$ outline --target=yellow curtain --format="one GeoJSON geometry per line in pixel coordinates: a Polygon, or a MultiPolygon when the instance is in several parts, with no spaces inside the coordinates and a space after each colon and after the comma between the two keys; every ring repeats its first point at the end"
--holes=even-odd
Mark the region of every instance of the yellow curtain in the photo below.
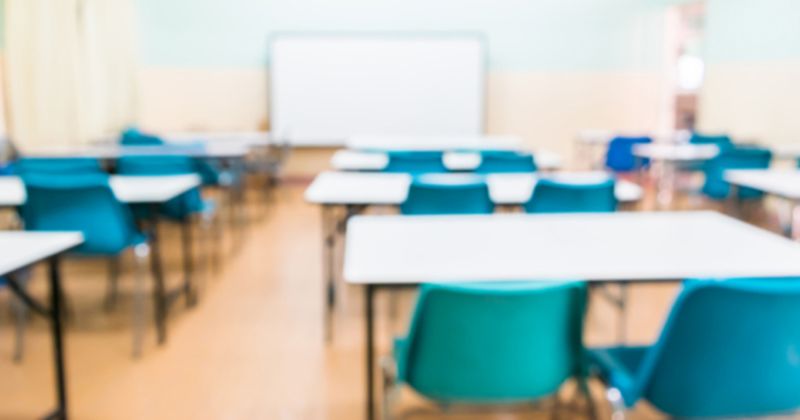
{"type": "Polygon", "coordinates": [[[5,64],[6,110],[9,137],[21,151],[54,146],[59,147],[84,144],[115,133],[135,120],[136,102],[136,50],[133,0],[6,0],[6,51],[5,64]]]}

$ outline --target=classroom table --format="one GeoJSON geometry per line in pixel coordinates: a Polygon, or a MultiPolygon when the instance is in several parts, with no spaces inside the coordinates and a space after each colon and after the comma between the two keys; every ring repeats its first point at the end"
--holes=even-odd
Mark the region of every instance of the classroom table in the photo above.
{"type": "Polygon", "coordinates": [[[64,350],[61,320],[62,303],[61,280],[59,268],[59,255],[83,243],[83,235],[76,232],[0,232],[0,276],[5,276],[11,291],[36,312],[50,319],[53,344],[57,409],[44,418],[59,419],[68,419],[68,412],[64,350]],[[42,261],[47,261],[49,270],[49,307],[37,301],[22,288],[15,278],[15,272],[42,261]]]}
{"type": "Polygon", "coordinates": [[[206,144],[211,144],[219,142],[226,144],[238,144],[250,148],[269,147],[275,144],[271,136],[270,132],[262,131],[186,131],[182,132],[169,132],[161,134],[160,137],[168,143],[187,143],[200,142],[206,144]]]}
{"type": "MultiPolygon", "coordinates": [[[[322,207],[322,229],[323,233],[325,278],[327,283],[326,290],[325,332],[328,339],[331,335],[332,311],[335,305],[336,296],[335,283],[335,250],[338,238],[343,234],[349,217],[360,212],[363,208],[371,205],[398,206],[405,201],[412,178],[409,174],[397,173],[369,173],[323,172],[317,176],[305,192],[305,200],[322,207]],[[334,215],[338,208],[344,208],[345,212],[344,217],[338,218],[334,215]]],[[[503,206],[519,206],[529,200],[537,179],[541,177],[567,182],[596,182],[608,179],[609,175],[604,172],[577,172],[573,173],[530,174],[491,174],[487,175],[461,174],[437,174],[428,176],[439,180],[486,179],[491,197],[495,204],[503,206]]],[[[619,201],[623,203],[635,202],[641,199],[643,192],[641,187],[629,181],[617,180],[616,194],[619,201]]]]}
{"type": "Polygon", "coordinates": [[[46,158],[56,158],[79,157],[95,158],[105,160],[115,160],[125,156],[170,155],[186,155],[198,158],[218,160],[236,160],[246,158],[250,148],[245,144],[236,142],[201,142],[197,143],[133,146],[114,144],[95,144],[76,146],[51,146],[27,149],[21,154],[25,157],[46,158]]]}
{"type": "MultiPolygon", "coordinates": [[[[388,165],[389,159],[386,152],[349,149],[343,149],[334,153],[330,162],[333,169],[341,171],[381,171],[388,165]]],[[[474,171],[482,161],[479,153],[468,151],[453,151],[444,153],[443,160],[444,165],[451,171],[474,171]]],[[[535,163],[540,170],[549,171],[560,169],[563,164],[560,156],[551,152],[543,151],[534,154],[535,163]]]]}
{"type": "MultiPolygon", "coordinates": [[[[723,179],[735,187],[744,187],[754,189],[775,197],[785,200],[791,205],[790,216],[790,221],[785,233],[790,237],[794,238],[796,233],[794,230],[795,225],[794,220],[795,213],[800,203],[800,170],[780,170],[762,169],[754,170],[727,170],[723,175],[723,179]]],[[[731,195],[733,197],[737,196],[735,190],[731,195]]]]}
{"type": "Polygon", "coordinates": [[[736,277],[773,277],[800,276],[800,245],[780,236],[718,213],[705,212],[627,212],[600,214],[504,214],[473,216],[356,216],[349,220],[346,239],[344,276],[347,283],[365,286],[365,341],[366,401],[367,419],[374,419],[374,298],[378,289],[404,287],[430,282],[551,280],[549,281],[586,280],[594,284],[675,281],[691,278],[716,279],[736,277]]]}
{"type": "Polygon", "coordinates": [[[632,151],[637,158],[648,159],[656,164],[659,169],[657,191],[657,201],[662,207],[670,204],[676,188],[678,166],[685,163],[703,161],[716,157],[719,153],[719,146],[708,144],[670,143],[635,144],[632,151]]]}
{"type": "MultiPolygon", "coordinates": [[[[147,204],[151,206],[148,234],[151,242],[151,249],[158,276],[157,282],[162,283],[160,243],[157,226],[159,222],[160,205],[200,185],[201,181],[198,175],[191,174],[187,175],[143,176],[110,176],[109,182],[112,190],[117,199],[126,204],[147,204]]],[[[189,219],[181,223],[184,281],[180,290],[185,296],[189,305],[195,305],[197,296],[195,288],[191,230],[189,219]]],[[[0,176],[0,207],[19,207],[25,203],[25,186],[18,176],[0,176]]],[[[156,313],[159,343],[165,343],[167,334],[166,330],[167,306],[178,294],[160,297],[161,301],[156,303],[161,307],[156,313]]]]}
{"type": "Polygon", "coordinates": [[[363,135],[350,137],[346,142],[346,147],[355,150],[383,151],[404,150],[440,150],[444,151],[467,150],[518,150],[522,143],[521,138],[514,136],[492,135],[436,136],[404,135],[363,135]]]}

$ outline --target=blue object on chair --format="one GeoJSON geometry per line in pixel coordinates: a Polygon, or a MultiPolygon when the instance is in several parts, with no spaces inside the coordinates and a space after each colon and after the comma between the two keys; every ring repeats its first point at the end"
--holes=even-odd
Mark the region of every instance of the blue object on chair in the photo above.
{"type": "MultiPolygon", "coordinates": [[[[166,155],[148,156],[123,156],[117,162],[117,172],[121,175],[152,176],[175,175],[193,174],[197,173],[194,159],[188,156],[174,155],[166,155]]],[[[170,218],[177,220],[184,220],[193,214],[206,211],[214,204],[203,200],[200,189],[194,188],[179,196],[168,201],[161,206],[163,214],[170,218]]],[[[147,217],[149,209],[137,206],[134,211],[141,218],[147,217]]]]}
{"type": "Polygon", "coordinates": [[[784,413],[800,408],[800,331],[800,279],[741,279],[724,281],[687,281],[674,305],[658,340],[650,347],[621,347],[591,350],[594,365],[607,385],[620,391],[625,407],[631,407],[643,398],[667,415],[678,418],[711,417],[740,418],[784,413]]]}
{"type": "Polygon", "coordinates": [[[640,168],[649,164],[648,159],[639,159],[633,153],[634,146],[638,144],[647,144],[652,143],[652,138],[646,136],[638,137],[632,137],[618,136],[609,141],[606,157],[606,167],[611,170],[617,172],[629,172],[640,168]]]}
{"type": "Polygon", "coordinates": [[[441,179],[442,175],[428,175],[413,178],[406,200],[400,206],[401,213],[409,215],[462,214],[491,214],[494,210],[494,204],[491,200],[488,187],[485,181],[480,177],[468,175],[446,175],[447,179],[441,179]]]}
{"type": "Polygon", "coordinates": [[[422,395],[443,403],[505,403],[534,400],[555,393],[567,379],[574,377],[584,383],[587,368],[582,341],[583,320],[586,303],[586,286],[583,282],[551,283],[505,283],[425,284],[421,288],[407,336],[395,341],[394,354],[397,367],[397,382],[407,384],[422,395]]]}
{"type": "Polygon", "coordinates": [[[617,200],[615,194],[615,179],[610,179],[592,183],[573,183],[561,182],[550,179],[539,179],[536,184],[530,200],[523,205],[526,212],[531,213],[572,213],[595,212],[615,212],[617,205],[617,200]]]}
{"type": "Polygon", "coordinates": [[[507,151],[498,150],[496,151],[485,151],[481,152],[481,162],[474,172],[479,173],[528,173],[537,171],[537,167],[533,155],[527,152],[507,151]]]}
{"type": "MultiPolygon", "coordinates": [[[[738,146],[724,150],[716,157],[707,161],[703,167],[705,175],[705,182],[702,188],[704,194],[713,199],[725,199],[729,197],[731,188],[729,184],[724,181],[724,171],[735,169],[765,169],[769,167],[772,156],[771,151],[763,148],[738,146]]],[[[738,191],[738,197],[742,199],[753,199],[762,197],[763,193],[757,190],[741,187],[738,191]]]]}
{"type": "Polygon", "coordinates": [[[444,153],[441,151],[391,151],[387,153],[388,159],[388,163],[382,172],[419,174],[430,173],[444,173],[448,171],[444,164],[443,159],[444,153]]]}
{"type": "Polygon", "coordinates": [[[61,158],[42,158],[27,157],[17,160],[13,165],[13,169],[17,174],[36,173],[61,174],[95,173],[100,174],[104,172],[98,159],[92,158],[77,157],[61,158]]]}
{"type": "Polygon", "coordinates": [[[99,256],[112,256],[117,255],[127,248],[144,242],[145,238],[136,228],[129,207],[118,201],[110,188],[108,175],[102,174],[61,174],[28,173],[21,175],[26,189],[27,199],[20,212],[27,230],[38,231],[81,231],[84,236],[84,242],[74,250],[75,253],[99,256]]]}

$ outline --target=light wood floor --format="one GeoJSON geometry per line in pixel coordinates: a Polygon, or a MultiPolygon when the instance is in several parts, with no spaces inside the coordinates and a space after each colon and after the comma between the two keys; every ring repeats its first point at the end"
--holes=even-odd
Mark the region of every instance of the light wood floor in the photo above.
{"type": "MultiPolygon", "coordinates": [[[[122,282],[122,300],[112,313],[102,309],[106,282],[103,262],[71,261],[65,267],[65,286],[73,312],[67,326],[66,345],[71,413],[75,419],[315,419],[346,420],[363,418],[363,325],[359,289],[347,288],[336,317],[334,341],[327,345],[323,339],[320,210],[302,202],[303,185],[287,184],[277,190],[268,208],[254,202],[258,195],[251,193],[250,220],[239,248],[233,251],[230,233],[225,236],[223,264],[217,273],[208,273],[199,305],[188,311],[180,301],[171,315],[169,343],[158,348],[151,325],[144,355],[138,360],[131,360],[130,302],[131,272],[129,258],[122,282]]],[[[53,404],[51,346],[46,323],[35,315],[28,328],[25,358],[21,364],[12,364],[13,328],[8,308],[8,291],[1,291],[0,302],[0,419],[33,419],[45,413],[53,404]]],[[[667,284],[633,287],[627,334],[630,342],[648,342],[655,337],[677,289],[667,284]]],[[[471,414],[458,410],[445,416],[406,391],[398,410],[409,418],[500,419],[547,418],[525,406],[498,414],[471,414]]],[[[616,338],[617,314],[599,299],[593,299],[587,324],[587,341],[593,344],[610,343],[616,338]]],[[[401,313],[393,323],[387,316],[378,320],[381,355],[386,353],[391,334],[401,333],[413,295],[402,296],[401,313]]],[[[163,235],[172,282],[180,281],[180,259],[177,230],[165,227],[163,235]]],[[[658,418],[648,407],[637,407],[634,418],[658,418]]],[[[43,297],[45,284],[39,272],[33,288],[43,297]]],[[[377,312],[387,314],[386,301],[380,301],[377,312]]],[[[207,255],[197,256],[201,267],[210,261],[207,255]]]]}

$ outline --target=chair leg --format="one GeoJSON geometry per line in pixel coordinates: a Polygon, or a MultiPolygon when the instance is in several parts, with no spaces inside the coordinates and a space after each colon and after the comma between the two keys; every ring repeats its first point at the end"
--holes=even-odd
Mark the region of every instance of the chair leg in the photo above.
{"type": "Polygon", "coordinates": [[[134,249],[134,253],[136,262],[133,310],[133,341],[132,354],[134,358],[140,357],[142,352],[145,330],[145,309],[146,294],[145,279],[147,275],[150,252],[150,247],[146,244],[139,244],[134,249]]]}
{"type": "Polygon", "coordinates": [[[588,383],[587,378],[578,378],[578,384],[581,394],[585,397],[586,403],[587,417],[592,420],[597,420],[597,412],[596,407],[594,403],[588,383]]]}
{"type": "Polygon", "coordinates": [[[116,305],[118,298],[118,286],[120,270],[120,262],[119,257],[113,257],[109,259],[108,272],[108,286],[104,306],[106,311],[111,311],[116,305]]]}
{"type": "MultiPolygon", "coordinates": [[[[14,314],[15,322],[15,344],[13,358],[14,363],[20,363],[23,359],[25,343],[25,330],[28,319],[29,310],[27,305],[20,299],[15,296],[11,301],[12,310],[14,314]]],[[[29,269],[16,273],[16,279],[19,285],[23,290],[27,290],[27,285],[30,279],[31,273],[29,269]]]]}
{"type": "Polygon", "coordinates": [[[626,416],[626,409],[625,404],[620,391],[616,388],[611,387],[607,389],[605,394],[606,398],[610,405],[611,409],[611,420],[624,420],[626,416]]]}
{"type": "Polygon", "coordinates": [[[382,403],[381,407],[382,417],[383,420],[390,420],[393,418],[392,409],[396,400],[397,400],[400,389],[396,379],[395,365],[394,361],[391,357],[387,357],[381,360],[382,388],[382,403]]]}

